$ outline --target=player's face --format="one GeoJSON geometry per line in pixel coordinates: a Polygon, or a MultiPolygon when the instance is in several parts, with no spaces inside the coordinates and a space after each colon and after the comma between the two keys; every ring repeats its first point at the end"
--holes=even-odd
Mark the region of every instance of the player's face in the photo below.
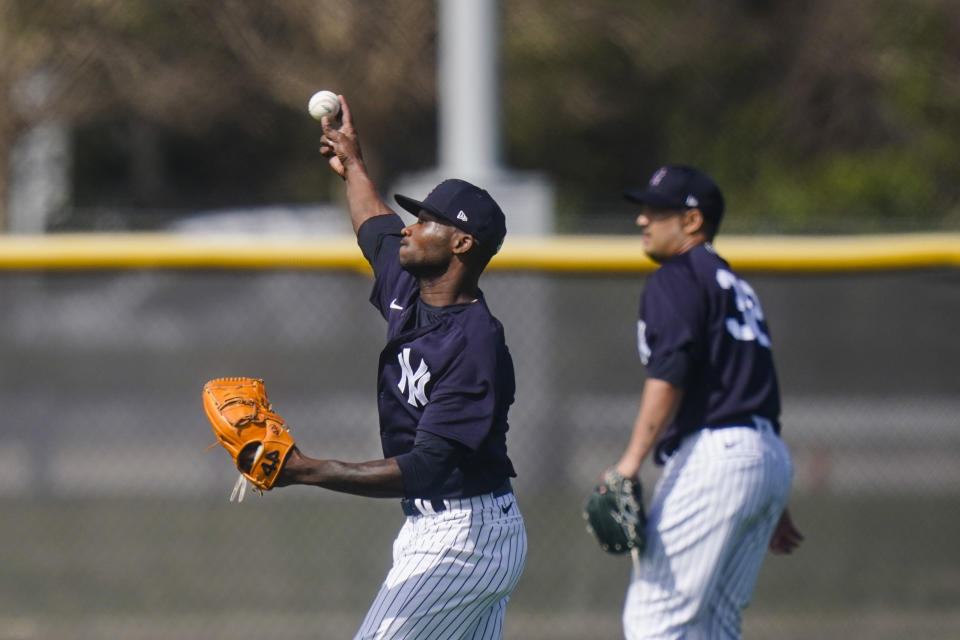
{"type": "Polygon", "coordinates": [[[417,220],[402,230],[400,246],[398,254],[400,265],[405,269],[415,275],[424,275],[445,271],[452,258],[452,236],[459,231],[456,227],[442,219],[422,209],[417,220]]]}
{"type": "Polygon", "coordinates": [[[644,205],[636,220],[636,225],[642,229],[642,241],[645,253],[655,262],[660,263],[682,252],[686,248],[689,241],[689,237],[683,226],[685,210],[681,209],[658,209],[644,205]]]}

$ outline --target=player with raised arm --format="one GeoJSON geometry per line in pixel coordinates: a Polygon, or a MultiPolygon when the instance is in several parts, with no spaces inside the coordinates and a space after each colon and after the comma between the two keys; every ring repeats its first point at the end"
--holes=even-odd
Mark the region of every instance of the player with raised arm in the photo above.
{"type": "MultiPolygon", "coordinates": [[[[506,450],[507,414],[515,393],[514,368],[501,325],[488,308],[477,282],[487,263],[499,249],[506,233],[504,213],[486,191],[462,180],[443,180],[422,202],[397,194],[398,204],[418,217],[408,226],[380,199],[366,170],[347,102],[340,95],[342,120],[322,117],[321,153],[328,158],[331,168],[344,179],[349,210],[358,243],[376,275],[370,300],[387,322],[387,343],[380,355],[377,393],[383,458],[360,463],[310,458],[292,445],[273,486],[304,484],[364,496],[398,498],[406,518],[393,547],[393,565],[354,638],[358,639],[501,639],[506,604],[524,568],[527,548],[526,529],[509,480],[516,475],[506,450]]],[[[241,468],[248,469],[253,455],[241,460],[241,468]]]]}
{"type": "Polygon", "coordinates": [[[715,252],[712,243],[725,209],[720,189],[702,171],[682,165],[658,168],[644,188],[628,190],[625,197],[641,206],[636,223],[642,230],[643,250],[660,266],[645,282],[638,323],[638,349],[647,374],[632,435],[620,460],[612,469],[615,477],[635,479],[645,458],[652,455],[656,463],[665,465],[648,509],[643,552],[638,552],[622,615],[626,639],[740,638],[741,612],[749,604],[766,549],[789,554],[803,539],[792,523],[786,505],[792,477],[792,462],[780,435],[780,400],[769,329],[756,291],[715,252]]]}

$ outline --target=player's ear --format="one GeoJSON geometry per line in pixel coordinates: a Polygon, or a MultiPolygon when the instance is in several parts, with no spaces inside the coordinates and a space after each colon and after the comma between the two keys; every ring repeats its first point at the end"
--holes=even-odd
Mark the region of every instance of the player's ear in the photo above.
{"type": "Polygon", "coordinates": [[[458,231],[453,238],[453,253],[456,255],[463,255],[470,251],[476,244],[475,240],[472,235],[462,231],[458,231]]]}
{"type": "Polygon", "coordinates": [[[686,233],[690,234],[701,233],[705,232],[703,213],[697,208],[686,209],[683,218],[683,227],[686,233]]]}

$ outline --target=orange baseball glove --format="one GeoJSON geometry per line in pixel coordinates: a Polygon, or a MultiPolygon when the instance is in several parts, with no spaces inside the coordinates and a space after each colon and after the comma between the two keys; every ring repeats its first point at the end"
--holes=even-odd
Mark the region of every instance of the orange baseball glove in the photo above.
{"type": "Polygon", "coordinates": [[[242,501],[248,480],[260,494],[272,488],[282,467],[295,443],[283,419],[274,413],[266,394],[262,380],[240,377],[214,379],[205,384],[203,390],[203,402],[205,411],[218,441],[228,452],[241,473],[231,495],[230,500],[242,501]],[[239,459],[245,451],[244,460],[252,460],[248,467],[239,459]]]}

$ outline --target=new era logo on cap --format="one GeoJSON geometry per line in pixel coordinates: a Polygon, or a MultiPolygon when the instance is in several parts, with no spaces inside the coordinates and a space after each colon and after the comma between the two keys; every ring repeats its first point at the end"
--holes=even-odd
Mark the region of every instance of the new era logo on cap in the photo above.
{"type": "Polygon", "coordinates": [[[628,200],[663,209],[679,209],[698,208],[705,218],[717,225],[724,214],[724,199],[718,187],[710,177],[696,168],[680,165],[669,165],[658,168],[651,176],[645,188],[627,190],[624,194],[628,200]]]}
{"type": "Polygon", "coordinates": [[[399,194],[394,196],[397,203],[406,210],[416,215],[425,210],[448,221],[452,224],[472,235],[480,246],[494,253],[499,250],[506,233],[505,217],[499,206],[488,192],[468,182],[457,179],[448,179],[437,185],[422,202],[399,194]]]}

